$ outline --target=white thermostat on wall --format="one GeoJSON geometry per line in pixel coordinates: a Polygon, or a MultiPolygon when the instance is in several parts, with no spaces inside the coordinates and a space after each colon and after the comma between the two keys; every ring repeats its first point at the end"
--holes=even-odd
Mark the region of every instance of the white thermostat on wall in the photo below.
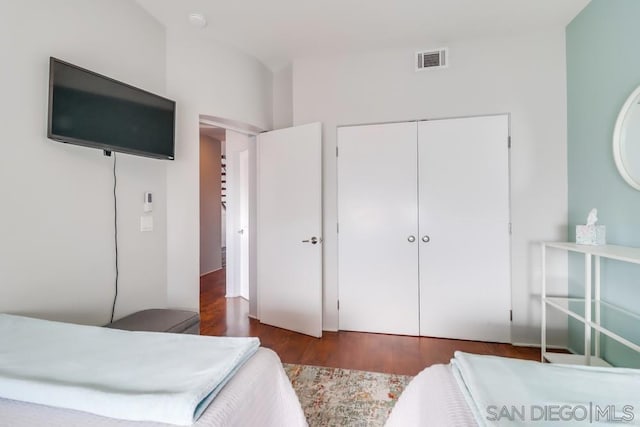
{"type": "Polygon", "coordinates": [[[150,212],[153,210],[152,197],[152,193],[150,192],[145,192],[144,195],[144,212],[150,212]]]}

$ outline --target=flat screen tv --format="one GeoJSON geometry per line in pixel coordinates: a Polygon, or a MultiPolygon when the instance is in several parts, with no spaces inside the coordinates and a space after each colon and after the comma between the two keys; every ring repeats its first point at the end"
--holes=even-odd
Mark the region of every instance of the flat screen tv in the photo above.
{"type": "Polygon", "coordinates": [[[112,151],[163,159],[174,160],[175,110],[175,102],[162,97],[52,57],[50,64],[48,125],[47,135],[51,140],[101,149],[108,153],[112,151]]]}

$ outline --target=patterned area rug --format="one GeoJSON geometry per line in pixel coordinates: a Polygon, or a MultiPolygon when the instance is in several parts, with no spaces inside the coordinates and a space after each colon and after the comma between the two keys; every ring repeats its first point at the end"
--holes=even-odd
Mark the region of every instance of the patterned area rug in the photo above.
{"type": "Polygon", "coordinates": [[[412,378],[411,376],[395,375],[353,370],[290,364],[284,364],[284,368],[291,381],[300,401],[310,427],[325,426],[383,426],[399,396],[412,378]]]}

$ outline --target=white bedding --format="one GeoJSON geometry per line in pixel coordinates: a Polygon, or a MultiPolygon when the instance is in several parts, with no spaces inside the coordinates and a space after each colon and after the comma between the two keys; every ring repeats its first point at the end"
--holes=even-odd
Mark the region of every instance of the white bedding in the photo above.
{"type": "Polygon", "coordinates": [[[408,385],[400,396],[386,423],[386,427],[445,427],[450,426],[454,427],[477,426],[473,415],[453,375],[451,365],[433,365],[420,372],[408,385]]]}
{"type": "Polygon", "coordinates": [[[494,356],[478,355],[457,352],[451,362],[454,375],[479,425],[484,426],[515,426],[525,424],[551,424],[556,423],[569,426],[576,425],[611,425],[640,426],[640,370],[634,369],[593,367],[542,363],[494,356]]]}
{"type": "Polygon", "coordinates": [[[259,340],[255,338],[210,337],[179,334],[125,331],[0,314],[0,397],[15,400],[87,412],[103,416],[136,421],[153,421],[181,425],[192,425],[232,375],[259,348],[259,340]]]}
{"type": "Polygon", "coordinates": [[[386,425],[390,427],[435,426],[439,427],[454,426],[567,425],[640,425],[640,370],[617,368],[604,368],[546,364],[500,357],[474,355],[457,352],[450,365],[436,365],[426,368],[413,379],[401,395],[391,413],[386,425]]]}
{"type": "MultiPolygon", "coordinates": [[[[193,427],[248,426],[275,427],[290,427],[306,426],[307,424],[298,399],[283,369],[279,357],[272,351],[261,347],[242,367],[225,386],[193,427]]],[[[59,427],[168,427],[167,424],[147,422],[128,421],[108,418],[81,412],[4,399],[0,399],[0,427],[32,427],[36,426],[59,427]]]]}

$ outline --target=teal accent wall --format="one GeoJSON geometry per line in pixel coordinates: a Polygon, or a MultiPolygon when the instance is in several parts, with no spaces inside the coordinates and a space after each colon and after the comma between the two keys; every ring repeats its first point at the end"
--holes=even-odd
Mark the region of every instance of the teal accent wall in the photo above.
{"type": "MultiPolygon", "coordinates": [[[[628,185],[618,173],[612,155],[612,135],[618,112],[629,95],[640,83],[640,0],[594,0],[567,26],[566,33],[568,109],[568,172],[569,240],[575,241],[575,225],[584,223],[591,208],[598,208],[599,224],[606,225],[608,243],[613,244],[640,247],[640,192],[628,185]]],[[[640,315],[640,266],[611,261],[602,262],[602,295],[603,299],[640,315]]],[[[603,316],[603,322],[606,326],[640,344],[640,319],[607,311],[603,316]]],[[[605,339],[602,348],[604,358],[616,366],[640,367],[640,356],[611,340],[605,339]]],[[[572,255],[569,260],[569,291],[574,296],[583,296],[584,257],[572,255]]],[[[584,347],[584,328],[570,320],[569,325],[569,343],[572,350],[582,354],[584,347]]]]}

